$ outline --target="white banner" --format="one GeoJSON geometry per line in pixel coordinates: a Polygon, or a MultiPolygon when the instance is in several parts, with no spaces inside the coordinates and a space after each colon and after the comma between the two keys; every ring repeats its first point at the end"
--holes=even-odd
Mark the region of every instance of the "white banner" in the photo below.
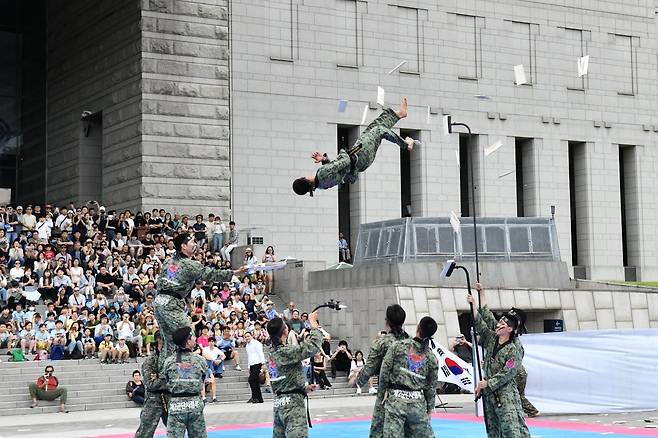
{"type": "Polygon", "coordinates": [[[474,390],[474,385],[472,365],[467,363],[446,348],[439,344],[435,344],[435,348],[433,351],[438,360],[438,381],[450,383],[457,385],[462,389],[472,393],[474,390]]]}
{"type": "Polygon", "coordinates": [[[658,328],[637,330],[613,330],[579,331],[525,335],[521,337],[525,350],[524,364],[528,374],[526,397],[543,413],[606,413],[649,410],[654,410],[658,405],[658,395],[654,383],[658,360],[658,328]]]}

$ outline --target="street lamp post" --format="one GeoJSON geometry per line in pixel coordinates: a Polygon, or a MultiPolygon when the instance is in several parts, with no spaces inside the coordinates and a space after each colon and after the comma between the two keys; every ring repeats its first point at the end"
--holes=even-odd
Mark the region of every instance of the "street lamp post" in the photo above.
{"type": "MultiPolygon", "coordinates": [[[[468,157],[468,161],[467,165],[470,171],[470,186],[473,224],[474,242],[475,261],[476,269],[476,276],[478,283],[480,279],[479,258],[477,235],[477,227],[476,212],[475,195],[474,172],[472,155],[469,150],[468,157]]],[[[464,123],[452,122],[452,118],[449,114],[447,117],[447,128],[449,134],[453,132],[453,126],[461,126],[467,129],[469,142],[469,148],[472,135],[470,127],[464,123]]],[[[478,299],[478,306],[480,309],[481,306],[478,299]]]]}

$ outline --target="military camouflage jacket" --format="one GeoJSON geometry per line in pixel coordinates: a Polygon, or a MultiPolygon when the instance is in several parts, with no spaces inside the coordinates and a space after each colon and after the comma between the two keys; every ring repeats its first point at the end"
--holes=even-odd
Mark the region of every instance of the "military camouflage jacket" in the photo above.
{"type": "Polygon", "coordinates": [[[153,354],[143,362],[141,369],[145,385],[148,392],[162,392],[167,390],[167,385],[165,380],[158,367],[158,363],[159,355],[153,354]],[[153,378],[150,376],[153,374],[158,377],[153,378]]]}
{"type": "Polygon", "coordinates": [[[392,333],[389,333],[375,340],[367,356],[367,360],[358,375],[356,383],[359,386],[364,386],[370,377],[375,375],[379,375],[384,357],[390,346],[397,341],[408,338],[407,332],[403,332],[398,336],[392,333]]]}
{"type": "Polygon", "coordinates": [[[419,390],[423,392],[428,413],[434,408],[437,382],[438,364],[437,358],[429,348],[422,350],[422,343],[417,339],[408,338],[395,343],[389,348],[382,363],[379,381],[380,390],[396,389],[419,390]]]}
{"type": "Polygon", "coordinates": [[[165,361],[163,367],[163,373],[164,377],[168,383],[169,389],[172,395],[186,393],[200,394],[207,368],[208,368],[207,361],[197,354],[185,349],[181,354],[180,362],[177,363],[178,352],[168,357],[165,361]]]}
{"type": "Polygon", "coordinates": [[[272,349],[268,357],[267,365],[271,380],[272,391],[276,394],[297,390],[303,390],[305,386],[305,379],[301,362],[311,357],[321,350],[323,334],[319,329],[313,329],[308,337],[298,345],[286,344],[272,349]]]}
{"type": "Polygon", "coordinates": [[[196,280],[202,279],[208,284],[219,282],[229,281],[234,273],[230,270],[222,270],[206,267],[197,261],[181,255],[178,253],[172,258],[168,259],[163,267],[156,286],[158,292],[176,296],[179,298],[184,298],[188,296],[193,288],[196,280]]]}
{"type": "Polygon", "coordinates": [[[521,367],[523,355],[521,345],[513,339],[503,344],[498,344],[498,338],[494,332],[496,321],[491,311],[485,306],[479,310],[479,314],[476,320],[476,329],[479,336],[486,351],[485,358],[485,374],[488,386],[484,393],[493,392],[512,382],[521,367]]]}

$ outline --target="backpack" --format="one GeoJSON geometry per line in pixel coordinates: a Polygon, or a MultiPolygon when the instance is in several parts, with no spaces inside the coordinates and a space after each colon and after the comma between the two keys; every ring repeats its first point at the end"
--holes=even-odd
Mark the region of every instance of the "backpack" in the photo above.
{"type": "Polygon", "coordinates": [[[79,349],[75,348],[74,351],[69,354],[69,359],[75,360],[79,360],[83,358],[83,356],[79,349]]]}
{"type": "Polygon", "coordinates": [[[63,346],[59,345],[53,345],[51,348],[50,359],[53,360],[60,360],[64,359],[64,350],[63,346]]]}
{"type": "Polygon", "coordinates": [[[48,354],[46,350],[40,350],[36,355],[33,360],[36,361],[40,361],[47,360],[48,358],[48,354]]]}
{"type": "Polygon", "coordinates": [[[22,350],[18,348],[11,350],[12,360],[15,362],[22,362],[26,360],[22,350]]]}

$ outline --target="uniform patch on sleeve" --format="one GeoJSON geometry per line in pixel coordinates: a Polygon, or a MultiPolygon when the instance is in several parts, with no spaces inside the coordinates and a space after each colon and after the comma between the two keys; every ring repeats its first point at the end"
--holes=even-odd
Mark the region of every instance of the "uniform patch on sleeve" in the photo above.
{"type": "Polygon", "coordinates": [[[514,359],[509,359],[506,363],[506,367],[509,369],[511,369],[515,368],[516,364],[514,359]]]}

